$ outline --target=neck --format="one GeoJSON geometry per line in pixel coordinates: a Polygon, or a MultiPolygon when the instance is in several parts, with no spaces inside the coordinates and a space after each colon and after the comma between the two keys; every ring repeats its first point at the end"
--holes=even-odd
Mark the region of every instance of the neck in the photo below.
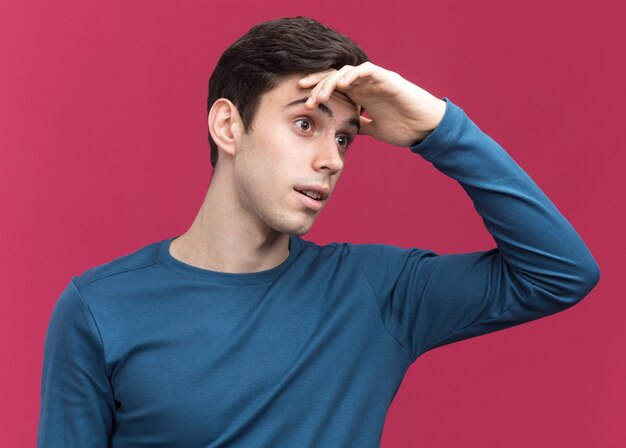
{"type": "Polygon", "coordinates": [[[232,182],[228,182],[215,171],[201,208],[189,229],[170,244],[170,252],[173,257],[183,262],[196,267],[225,273],[252,273],[271,269],[281,264],[289,256],[289,235],[277,231],[246,211],[238,200],[236,188],[232,182]]]}

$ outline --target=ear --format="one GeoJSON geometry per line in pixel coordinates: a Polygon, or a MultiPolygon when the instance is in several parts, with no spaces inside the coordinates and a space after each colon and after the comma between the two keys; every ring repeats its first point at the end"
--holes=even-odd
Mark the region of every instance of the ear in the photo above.
{"type": "Polygon", "coordinates": [[[232,156],[235,155],[237,145],[239,137],[243,128],[243,123],[236,107],[231,101],[225,98],[219,98],[214,103],[209,111],[208,120],[208,127],[211,136],[219,148],[232,156]]]}

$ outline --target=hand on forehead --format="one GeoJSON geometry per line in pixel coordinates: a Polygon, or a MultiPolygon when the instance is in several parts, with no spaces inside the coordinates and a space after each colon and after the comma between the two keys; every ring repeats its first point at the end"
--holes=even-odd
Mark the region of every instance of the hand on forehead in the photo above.
{"type": "Polygon", "coordinates": [[[309,86],[309,93],[310,97],[305,106],[313,107],[315,103],[314,99],[327,99],[333,96],[349,103],[354,106],[358,106],[359,112],[363,109],[361,105],[357,104],[346,92],[342,91],[340,86],[337,86],[337,81],[341,79],[341,75],[346,72],[347,66],[340,70],[332,69],[308,74],[304,74],[300,76],[296,76],[296,80],[301,88],[306,89],[306,86],[309,86]]]}

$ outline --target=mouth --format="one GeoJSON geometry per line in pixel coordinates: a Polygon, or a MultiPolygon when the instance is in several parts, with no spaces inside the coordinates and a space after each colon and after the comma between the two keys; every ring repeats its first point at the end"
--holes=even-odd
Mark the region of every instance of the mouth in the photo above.
{"type": "Polygon", "coordinates": [[[299,185],[293,188],[296,191],[315,200],[323,202],[330,196],[330,191],[329,187],[323,184],[314,184],[312,183],[310,184],[299,185]]]}
{"type": "Polygon", "coordinates": [[[295,189],[295,191],[310,198],[321,202],[323,199],[323,195],[320,193],[316,191],[306,190],[301,190],[295,189]]]}
{"type": "Polygon", "coordinates": [[[303,204],[309,208],[313,210],[318,211],[322,208],[324,201],[321,195],[317,194],[318,198],[312,197],[310,196],[316,196],[315,192],[305,191],[307,192],[294,189],[298,194],[298,196],[303,204]]]}

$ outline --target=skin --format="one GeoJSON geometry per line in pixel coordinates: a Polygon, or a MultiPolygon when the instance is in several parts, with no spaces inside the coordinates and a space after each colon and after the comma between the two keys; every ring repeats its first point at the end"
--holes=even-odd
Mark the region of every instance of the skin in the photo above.
{"type": "Polygon", "coordinates": [[[227,99],[221,98],[213,104],[208,117],[209,130],[220,151],[207,194],[193,223],[187,231],[170,244],[170,254],[181,261],[200,268],[229,273],[249,273],[272,269],[285,261],[289,254],[289,236],[307,234],[331,196],[344,168],[347,154],[346,144],[360,133],[397,146],[406,147],[428,135],[442,119],[447,104],[395,73],[367,62],[358,66],[346,66],[338,70],[286,77],[275,88],[263,95],[250,130],[246,133],[236,107],[227,99]],[[323,185],[329,188],[331,193],[319,211],[306,208],[294,187],[305,184],[323,185]],[[369,112],[369,119],[359,115],[363,107],[369,112]]]}

